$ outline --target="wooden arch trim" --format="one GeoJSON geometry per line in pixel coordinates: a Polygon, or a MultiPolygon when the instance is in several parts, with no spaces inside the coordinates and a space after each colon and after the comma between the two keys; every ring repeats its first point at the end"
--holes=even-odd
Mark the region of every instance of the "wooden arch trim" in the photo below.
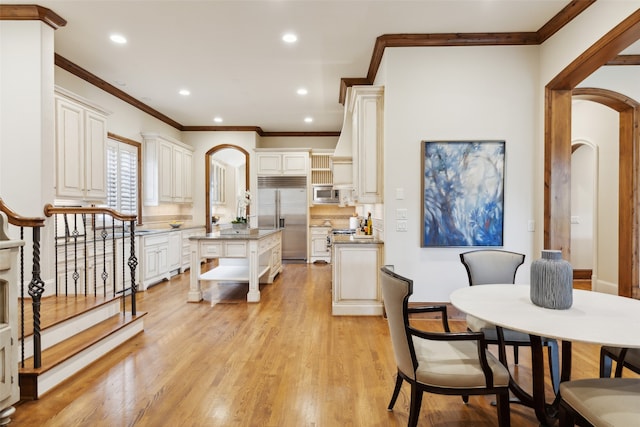
{"type": "MultiPolygon", "coordinates": [[[[205,216],[206,232],[209,233],[212,231],[211,222],[210,191],[209,185],[210,177],[210,156],[221,150],[228,149],[234,149],[244,154],[246,163],[245,168],[245,179],[247,190],[250,190],[250,154],[244,148],[231,144],[220,144],[209,149],[205,154],[205,216]]],[[[247,215],[249,215],[250,210],[250,206],[247,206],[247,215]]]]}
{"type": "Polygon", "coordinates": [[[640,109],[640,103],[620,93],[600,88],[578,88],[573,90],[573,98],[591,101],[607,106],[619,113],[619,186],[618,190],[619,198],[618,239],[618,283],[619,295],[632,296],[635,290],[639,288],[638,271],[638,261],[639,230],[636,206],[638,205],[638,181],[637,174],[640,169],[640,160],[638,154],[638,113],[640,109]]]}
{"type": "MultiPolygon", "coordinates": [[[[544,230],[543,243],[544,247],[562,250],[565,258],[570,258],[570,227],[571,205],[570,201],[571,133],[571,103],[574,90],[579,83],[640,38],[640,9],[632,14],[600,39],[558,74],[545,88],[544,171],[544,230]]],[[[632,212],[626,211],[632,228],[631,234],[620,236],[632,240],[619,255],[619,291],[620,295],[640,297],[637,274],[633,276],[633,271],[637,271],[638,256],[636,248],[638,228],[635,219],[635,206],[632,212]]],[[[621,154],[631,145],[631,153],[625,152],[625,156],[632,158],[621,164],[621,173],[625,173],[625,183],[634,175],[633,171],[637,169],[634,158],[636,149],[633,144],[637,130],[637,119],[634,108],[620,112],[621,118],[627,125],[621,127],[621,139],[625,137],[625,143],[621,145],[621,154]],[[631,161],[634,166],[628,166],[627,161],[631,161]]],[[[620,194],[620,199],[634,200],[626,197],[631,191],[635,194],[635,190],[626,190],[620,194]]],[[[617,103],[610,98],[609,102],[617,103]]],[[[635,176],[631,179],[635,184],[635,176]]]]}

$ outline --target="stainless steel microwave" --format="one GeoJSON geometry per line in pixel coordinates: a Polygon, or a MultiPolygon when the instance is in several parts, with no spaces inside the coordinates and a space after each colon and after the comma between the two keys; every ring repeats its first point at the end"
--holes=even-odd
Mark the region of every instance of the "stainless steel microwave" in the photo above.
{"type": "Polygon", "coordinates": [[[314,185],[313,188],[313,204],[339,204],[339,190],[335,189],[330,185],[314,185]]]}

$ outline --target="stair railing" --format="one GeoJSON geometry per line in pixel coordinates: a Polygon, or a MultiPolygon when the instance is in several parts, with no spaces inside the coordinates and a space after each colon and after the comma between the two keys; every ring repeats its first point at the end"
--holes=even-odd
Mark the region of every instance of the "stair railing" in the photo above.
{"type": "MultiPolygon", "coordinates": [[[[40,229],[44,227],[45,219],[38,217],[26,217],[18,214],[6,205],[0,197],[0,209],[7,217],[9,224],[19,227],[19,240],[25,240],[25,228],[32,228],[32,273],[28,288],[28,292],[32,299],[34,332],[34,362],[41,363],[40,357],[41,353],[40,348],[40,311],[41,297],[44,290],[44,283],[41,278],[40,257],[40,229]],[[35,355],[39,355],[36,360],[35,355]]],[[[21,323],[20,328],[21,350],[21,362],[23,368],[24,366],[24,343],[25,331],[24,312],[25,290],[25,257],[24,250],[25,246],[22,246],[19,251],[20,300],[21,323]]]]}
{"type": "Polygon", "coordinates": [[[62,293],[66,296],[70,295],[112,295],[131,296],[131,314],[136,315],[135,294],[137,290],[135,272],[138,262],[135,253],[135,226],[137,218],[135,215],[126,215],[109,208],[99,207],[57,207],[49,204],[44,207],[46,217],[55,216],[56,266],[56,295],[62,293]],[[89,268],[87,268],[87,260],[92,255],[94,260],[93,277],[89,277],[89,268]],[[129,277],[129,286],[126,286],[126,267],[128,267],[129,277]],[[62,262],[58,257],[59,249],[63,250],[64,254],[62,262]],[[64,275],[60,275],[59,264],[64,264],[64,275]],[[121,281],[117,287],[118,273],[122,273],[121,281]],[[108,249],[112,249],[112,259],[108,258],[108,249]],[[70,270],[73,288],[69,283],[69,274],[70,270]],[[117,266],[119,260],[122,268],[119,272],[117,266]],[[108,261],[112,262],[110,272],[108,268],[108,261]],[[81,272],[84,276],[84,280],[80,282],[81,272]],[[107,283],[111,274],[112,284],[107,283]],[[82,255],[83,260],[78,259],[77,254],[82,255]],[[102,269],[98,278],[98,266],[102,269]],[[63,278],[64,285],[58,282],[63,278]],[[118,254],[120,259],[115,258],[118,254]]]}

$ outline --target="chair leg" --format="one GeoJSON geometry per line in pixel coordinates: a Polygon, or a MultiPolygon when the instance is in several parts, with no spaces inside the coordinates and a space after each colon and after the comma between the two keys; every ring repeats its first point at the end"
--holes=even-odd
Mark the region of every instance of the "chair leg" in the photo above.
{"type": "Polygon", "coordinates": [[[464,404],[468,404],[469,400],[469,396],[467,395],[463,395],[462,398],[464,404]]]}
{"type": "Polygon", "coordinates": [[[516,366],[519,362],[519,347],[516,345],[513,346],[514,360],[514,364],[516,364],[516,366]]]}
{"type": "Polygon", "coordinates": [[[396,381],[394,391],[390,402],[388,406],[388,411],[392,411],[402,386],[403,380],[403,379],[399,373],[398,372],[396,379],[396,381]]]}
{"type": "Polygon", "coordinates": [[[550,374],[553,389],[555,394],[557,395],[559,391],[560,377],[559,358],[559,354],[558,345],[556,341],[547,341],[546,344],[548,348],[548,355],[550,374]]]}
{"type": "Polygon", "coordinates": [[[575,418],[573,415],[572,411],[567,408],[563,402],[559,406],[559,427],[575,427],[575,418]]]}
{"type": "Polygon", "coordinates": [[[510,408],[509,406],[510,402],[509,395],[509,391],[508,390],[496,394],[498,423],[498,427],[510,427],[510,408]]]}
{"type": "Polygon", "coordinates": [[[611,376],[612,368],[612,358],[604,354],[604,353],[601,349],[600,361],[600,365],[599,374],[600,378],[608,378],[611,376]]]}
{"type": "Polygon", "coordinates": [[[410,410],[408,422],[408,427],[417,427],[420,411],[423,392],[415,383],[411,383],[411,397],[410,410]]]}

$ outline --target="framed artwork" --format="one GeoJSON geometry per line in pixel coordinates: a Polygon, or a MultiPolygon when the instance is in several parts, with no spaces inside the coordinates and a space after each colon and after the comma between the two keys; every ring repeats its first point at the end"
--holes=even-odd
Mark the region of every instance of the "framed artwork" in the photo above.
{"type": "Polygon", "coordinates": [[[421,247],[503,246],[505,141],[422,141],[422,230],[421,247]]]}

